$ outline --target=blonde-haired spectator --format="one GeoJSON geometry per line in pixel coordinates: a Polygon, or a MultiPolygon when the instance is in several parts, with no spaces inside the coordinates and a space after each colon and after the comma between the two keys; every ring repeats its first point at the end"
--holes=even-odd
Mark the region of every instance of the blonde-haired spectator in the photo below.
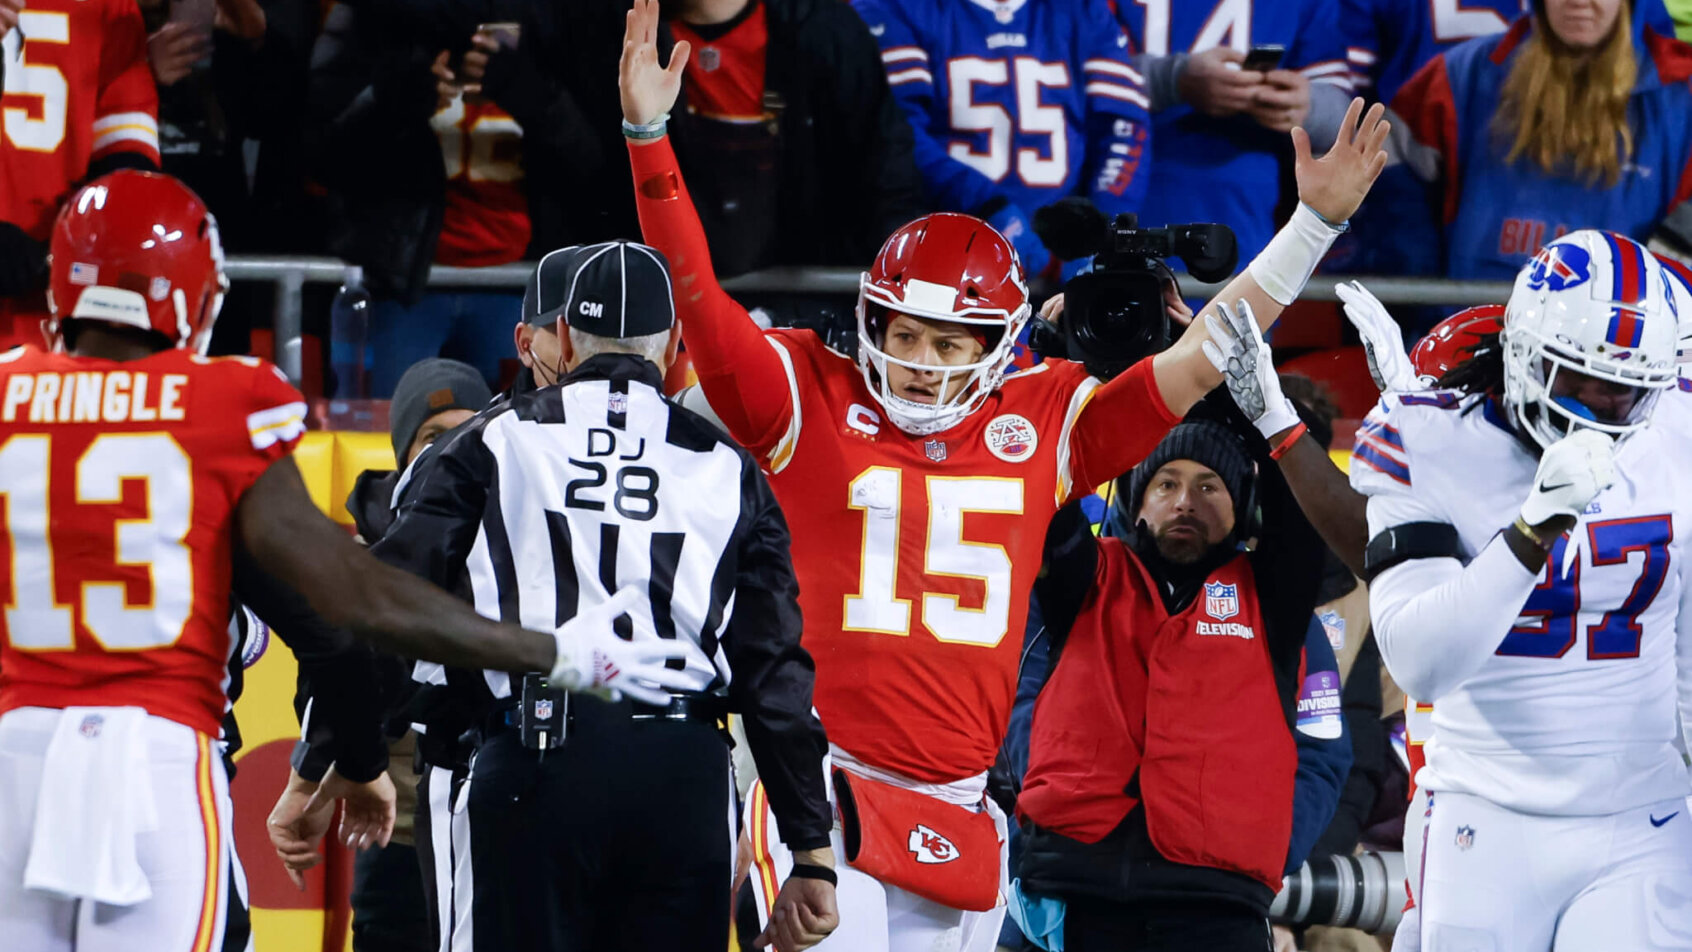
{"type": "Polygon", "coordinates": [[[1395,96],[1398,166],[1386,174],[1419,178],[1427,187],[1427,216],[1420,222],[1405,220],[1389,238],[1408,270],[1444,273],[1452,277],[1510,279],[1541,246],[1570,231],[1593,227],[1684,246],[1692,185],[1692,47],[1650,27],[1636,0],[1534,0],[1531,10],[1501,35],[1472,40],[1430,61],[1395,96]]]}

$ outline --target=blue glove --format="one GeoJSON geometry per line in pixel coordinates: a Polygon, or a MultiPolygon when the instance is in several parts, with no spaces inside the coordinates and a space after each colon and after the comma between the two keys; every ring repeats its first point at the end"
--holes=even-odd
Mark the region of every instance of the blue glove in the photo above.
{"type": "Polygon", "coordinates": [[[1032,227],[1031,221],[1018,205],[1006,204],[985,220],[1013,245],[1019,256],[1027,276],[1031,278],[1045,270],[1050,261],[1050,254],[1032,227]]]}

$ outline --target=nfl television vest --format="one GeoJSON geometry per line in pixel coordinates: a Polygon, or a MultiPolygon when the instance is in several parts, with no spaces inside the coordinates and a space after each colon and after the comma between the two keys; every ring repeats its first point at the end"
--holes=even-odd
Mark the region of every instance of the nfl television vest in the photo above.
{"type": "Polygon", "coordinates": [[[1095,580],[1034,710],[1029,765],[1017,810],[1025,820],[1081,844],[1098,844],[1140,806],[1151,842],[1164,860],[1240,874],[1275,891],[1280,883],[1293,821],[1292,803],[1298,756],[1270,655],[1266,622],[1248,555],[1241,553],[1211,572],[1199,594],[1181,612],[1167,612],[1155,580],[1131,549],[1116,539],[1101,539],[1095,580]]]}

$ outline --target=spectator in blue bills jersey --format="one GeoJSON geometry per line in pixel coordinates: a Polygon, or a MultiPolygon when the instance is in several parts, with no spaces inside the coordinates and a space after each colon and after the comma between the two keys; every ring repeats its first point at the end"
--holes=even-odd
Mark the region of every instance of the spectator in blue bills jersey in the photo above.
{"type": "Polygon", "coordinates": [[[1692,239],[1692,48],[1655,27],[1660,0],[1532,0],[1532,13],[1518,18],[1504,34],[1471,40],[1433,58],[1398,90],[1391,105],[1395,131],[1381,185],[1395,190],[1421,189],[1422,201],[1380,235],[1382,251],[1409,273],[1436,273],[1456,278],[1509,279],[1547,243],[1575,229],[1600,228],[1676,248],[1692,239]]]}
{"type": "MultiPolygon", "coordinates": [[[[1339,0],[1341,28],[1345,36],[1347,57],[1357,94],[1391,104],[1399,89],[1428,61],[1467,40],[1504,33],[1512,22],[1531,10],[1530,0],[1339,0]]],[[[1419,214],[1424,201],[1423,187],[1402,177],[1384,176],[1352,220],[1354,231],[1340,240],[1324,264],[1331,270],[1344,273],[1400,273],[1414,261],[1399,255],[1396,243],[1375,242],[1361,237],[1381,234],[1409,216],[1419,214]]],[[[1664,36],[1673,36],[1673,22],[1662,0],[1642,0],[1634,6],[1648,27],[1664,36]]]]}
{"type": "Polygon", "coordinates": [[[1272,236],[1281,175],[1279,161],[1293,126],[1304,125],[1318,153],[1330,145],[1352,95],[1335,0],[1116,0],[1116,13],[1138,54],[1134,59],[1150,94],[1158,156],[1152,167],[1140,223],[1148,225],[1201,221],[1226,223],[1236,232],[1241,262],[1257,254],[1272,236]],[[1240,68],[1249,49],[1277,44],[1286,50],[1277,67],[1264,71],[1240,68]]]}
{"type": "Polygon", "coordinates": [[[937,209],[966,212],[987,220],[1013,244],[1031,275],[1045,271],[1051,257],[1030,227],[1034,210],[1068,195],[1087,195],[1108,215],[1138,211],[1146,193],[1146,167],[1149,161],[1148,103],[1140,75],[1130,64],[1127,39],[1100,0],[854,0],[854,5],[879,41],[890,84],[915,129],[916,157],[929,198],[937,209]]]}

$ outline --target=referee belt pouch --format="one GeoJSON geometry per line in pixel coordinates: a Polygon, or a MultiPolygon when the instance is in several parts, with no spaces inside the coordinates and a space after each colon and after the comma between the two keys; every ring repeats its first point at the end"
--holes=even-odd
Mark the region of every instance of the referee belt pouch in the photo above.
{"type": "Polygon", "coordinates": [[[851,866],[872,877],[948,907],[970,911],[986,911],[995,908],[999,900],[1000,870],[1000,840],[996,820],[987,810],[975,811],[920,793],[835,769],[833,775],[836,800],[841,816],[846,859],[851,866]]]}

